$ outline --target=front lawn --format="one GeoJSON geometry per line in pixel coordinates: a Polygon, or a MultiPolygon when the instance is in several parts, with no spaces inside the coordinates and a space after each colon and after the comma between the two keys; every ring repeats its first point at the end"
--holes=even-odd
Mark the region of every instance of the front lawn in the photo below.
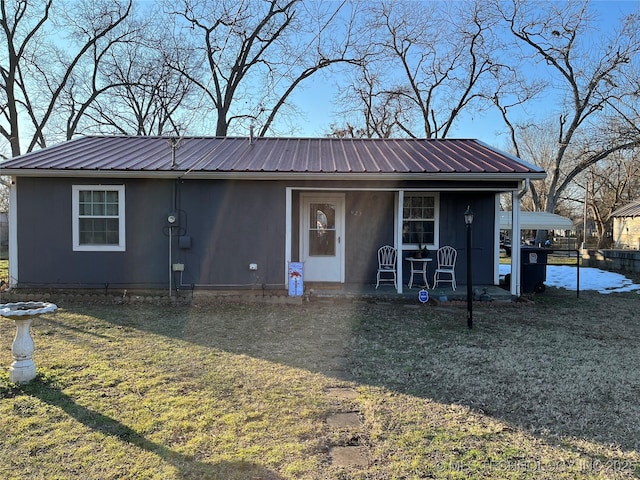
{"type": "Polygon", "coordinates": [[[637,314],[640,298],[637,293],[602,295],[586,293],[576,300],[574,293],[551,288],[531,304],[476,304],[474,330],[467,330],[465,308],[361,303],[314,303],[297,306],[203,304],[191,307],[62,304],[58,313],[38,320],[32,329],[36,345],[37,380],[21,387],[9,383],[13,322],[0,318],[0,479],[290,479],[549,478],[640,478],[640,368],[640,321],[637,314]],[[359,446],[366,454],[367,466],[341,466],[330,460],[333,446],[359,446]],[[339,412],[357,413],[361,425],[342,427],[329,425],[326,419],[339,412]],[[330,395],[335,386],[355,390],[355,398],[330,395]]]}

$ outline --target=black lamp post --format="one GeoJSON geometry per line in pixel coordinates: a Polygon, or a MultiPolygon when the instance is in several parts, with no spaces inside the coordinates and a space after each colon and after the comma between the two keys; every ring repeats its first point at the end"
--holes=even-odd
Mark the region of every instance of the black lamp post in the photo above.
{"type": "Polygon", "coordinates": [[[471,245],[471,226],[473,222],[473,213],[468,206],[464,214],[464,219],[466,226],[467,263],[466,267],[467,283],[467,325],[470,330],[473,325],[472,298],[472,268],[471,245]]]}

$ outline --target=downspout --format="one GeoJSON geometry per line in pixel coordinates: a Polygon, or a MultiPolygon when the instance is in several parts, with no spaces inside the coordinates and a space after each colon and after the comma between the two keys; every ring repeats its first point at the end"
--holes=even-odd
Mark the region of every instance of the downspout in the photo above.
{"type": "MultiPolygon", "coordinates": [[[[174,224],[171,221],[168,226],[168,235],[169,239],[168,246],[168,289],[169,297],[172,298],[173,282],[173,269],[172,246],[172,240],[174,224]]],[[[178,179],[176,179],[173,185],[172,192],[172,210],[170,215],[175,215],[174,220],[175,222],[179,216],[176,215],[177,209],[177,195],[178,179]]],[[[172,138],[170,142],[171,148],[171,169],[176,168],[176,149],[179,145],[180,139],[172,138]]]]}
{"type": "Polygon", "coordinates": [[[530,179],[531,178],[527,177],[525,179],[524,185],[522,189],[518,194],[518,199],[521,200],[525,194],[529,191],[530,187],[530,179]]]}

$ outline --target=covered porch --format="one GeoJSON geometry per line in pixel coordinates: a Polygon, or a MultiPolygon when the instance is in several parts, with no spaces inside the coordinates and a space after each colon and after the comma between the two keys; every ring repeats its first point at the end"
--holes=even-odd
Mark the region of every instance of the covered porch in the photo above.
{"type": "Polygon", "coordinates": [[[352,295],[371,296],[376,294],[377,250],[386,244],[397,250],[396,284],[381,285],[378,291],[405,297],[417,297],[416,286],[430,285],[430,297],[437,297],[443,286],[433,289],[434,272],[437,265],[437,250],[443,246],[452,246],[457,253],[455,272],[457,290],[453,291],[450,284],[444,284],[450,298],[466,298],[467,271],[466,267],[467,257],[471,256],[473,289],[482,294],[486,289],[493,298],[517,296],[510,284],[506,291],[501,288],[499,271],[500,195],[506,191],[517,197],[519,184],[485,186],[452,184],[429,188],[407,183],[404,188],[356,187],[326,188],[326,184],[321,186],[290,186],[286,189],[285,268],[285,282],[288,283],[289,264],[294,263],[302,264],[302,276],[306,291],[311,287],[316,295],[352,295]],[[464,213],[469,205],[475,213],[471,251],[467,247],[464,213]],[[411,258],[420,249],[427,249],[426,276],[411,271],[423,265],[411,258]]]}

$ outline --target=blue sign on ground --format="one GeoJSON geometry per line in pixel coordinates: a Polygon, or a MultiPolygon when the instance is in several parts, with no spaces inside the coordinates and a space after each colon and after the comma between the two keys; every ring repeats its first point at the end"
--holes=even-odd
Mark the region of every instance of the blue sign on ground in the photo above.
{"type": "Polygon", "coordinates": [[[303,272],[303,262],[290,262],[288,270],[289,284],[289,296],[302,296],[304,291],[303,272]]]}
{"type": "Polygon", "coordinates": [[[418,299],[419,297],[420,302],[424,303],[428,302],[429,298],[429,295],[427,290],[423,289],[421,289],[418,294],[418,299]]]}

